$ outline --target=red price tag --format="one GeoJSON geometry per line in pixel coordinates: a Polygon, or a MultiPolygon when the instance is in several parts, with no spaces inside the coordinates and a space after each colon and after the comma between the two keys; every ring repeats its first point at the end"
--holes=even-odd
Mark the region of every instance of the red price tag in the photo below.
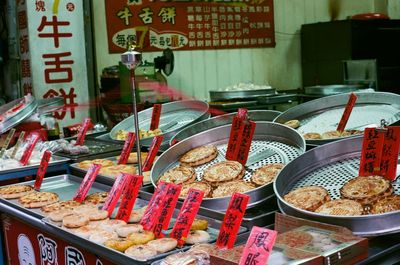
{"type": "Polygon", "coordinates": [[[116,214],[116,219],[122,220],[128,223],[133,208],[140,188],[142,184],[143,180],[143,176],[135,175],[129,175],[127,174],[128,179],[125,183],[125,187],[117,215],[116,214]]]}
{"type": "Polygon", "coordinates": [[[247,113],[247,109],[239,109],[237,115],[233,118],[230,135],[226,153],[226,156],[225,156],[227,160],[236,160],[239,152],[239,149],[244,128],[244,122],[246,118],[247,113]]]}
{"type": "Polygon", "coordinates": [[[36,145],[40,138],[40,135],[37,133],[32,133],[28,138],[27,140],[26,147],[24,151],[20,160],[21,165],[23,166],[27,165],[31,155],[36,145]]]}
{"type": "Polygon", "coordinates": [[[267,264],[267,262],[277,237],[277,233],[276,231],[254,226],[251,231],[251,233],[248,239],[240,260],[239,265],[258,264],[267,264]]]}
{"type": "Polygon", "coordinates": [[[163,204],[164,198],[167,192],[168,188],[168,184],[164,182],[161,182],[156,189],[140,222],[141,225],[143,226],[144,230],[150,231],[154,231],[154,228],[159,217],[161,212],[161,205],[163,204]]]}
{"type": "Polygon", "coordinates": [[[160,147],[162,143],[163,137],[164,136],[155,136],[152,141],[149,151],[144,163],[143,164],[142,170],[143,172],[150,171],[153,165],[153,163],[160,147]]]}
{"type": "Polygon", "coordinates": [[[240,142],[239,151],[236,160],[244,166],[246,166],[245,165],[247,161],[250,148],[254,134],[256,126],[256,123],[252,121],[248,121],[250,122],[245,123],[241,139],[241,144],[240,142]]]}
{"type": "Polygon", "coordinates": [[[126,138],[122,152],[118,161],[118,164],[126,164],[129,158],[130,154],[131,151],[135,142],[135,133],[133,132],[128,132],[127,138],[126,138]]]}
{"type": "Polygon", "coordinates": [[[120,197],[125,186],[125,184],[129,177],[128,174],[120,173],[122,174],[119,174],[114,183],[104,204],[102,208],[102,210],[104,210],[108,211],[110,217],[120,197]]]}
{"type": "Polygon", "coordinates": [[[91,125],[91,119],[86,117],[78,133],[77,139],[75,145],[83,145],[85,137],[90,125],[91,125]]]}
{"type": "Polygon", "coordinates": [[[202,201],[204,195],[204,191],[198,190],[191,188],[189,191],[187,196],[181,208],[177,218],[174,226],[171,232],[170,237],[178,240],[178,245],[181,246],[185,243],[187,236],[189,233],[193,222],[196,216],[202,201]]]}
{"type": "Polygon", "coordinates": [[[161,114],[162,106],[161,104],[154,104],[153,107],[151,122],[150,126],[150,130],[154,130],[158,128],[159,127],[159,123],[161,114]]]}
{"type": "Polygon", "coordinates": [[[220,249],[229,249],[233,247],[244,215],[247,207],[250,196],[239,193],[234,193],[231,199],[226,213],[217,239],[216,246],[220,249]]]}
{"type": "Polygon", "coordinates": [[[89,168],[82,182],[75,195],[73,199],[74,200],[81,203],[83,202],[95,179],[97,175],[101,168],[101,165],[97,164],[92,164],[89,168]]]}
{"type": "Polygon", "coordinates": [[[44,177],[52,154],[50,151],[47,150],[43,153],[41,161],[36,177],[34,185],[35,190],[37,190],[39,191],[44,177]]]}
{"type": "Polygon", "coordinates": [[[174,138],[171,142],[170,146],[172,146],[178,143],[179,141],[175,139],[174,138]]]}
{"type": "Polygon", "coordinates": [[[156,237],[157,238],[164,237],[162,230],[167,230],[171,219],[181,191],[181,185],[177,185],[175,184],[169,183],[167,192],[165,197],[163,203],[159,217],[156,225],[155,226],[154,233],[156,237]]]}
{"type": "Polygon", "coordinates": [[[384,141],[384,132],[379,130],[375,128],[366,128],[364,131],[364,135],[360,163],[359,172],[359,176],[364,176],[379,175],[380,171],[381,158],[384,141]]]}
{"type": "Polygon", "coordinates": [[[396,179],[396,175],[398,160],[400,145],[400,126],[392,126],[387,128],[387,130],[384,136],[384,142],[383,146],[381,164],[380,168],[381,170],[380,175],[384,176],[387,179],[393,181],[396,179]]]}
{"type": "Polygon", "coordinates": [[[340,132],[343,132],[345,128],[352,111],[354,106],[357,99],[357,98],[356,94],[352,93],[351,92],[349,99],[347,103],[340,121],[338,125],[336,130],[340,132]]]}

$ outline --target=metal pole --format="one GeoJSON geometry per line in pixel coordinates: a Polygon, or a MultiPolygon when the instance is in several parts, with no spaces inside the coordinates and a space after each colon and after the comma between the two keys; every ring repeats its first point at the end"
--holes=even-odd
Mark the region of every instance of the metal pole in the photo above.
{"type": "Polygon", "coordinates": [[[134,123],[135,127],[136,147],[137,153],[138,169],[139,175],[142,175],[142,167],[141,154],[140,141],[139,128],[138,113],[137,109],[136,92],[135,75],[134,71],[136,70],[131,68],[130,72],[130,76],[132,96],[133,103],[134,123]]]}

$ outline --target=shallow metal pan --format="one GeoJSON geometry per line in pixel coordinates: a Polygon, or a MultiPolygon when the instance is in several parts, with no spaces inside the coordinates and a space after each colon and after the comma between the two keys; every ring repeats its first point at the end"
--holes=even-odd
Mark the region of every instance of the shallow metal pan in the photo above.
{"type": "MultiPolygon", "coordinates": [[[[27,103],[24,107],[19,110],[12,116],[5,120],[1,122],[0,123],[0,134],[2,134],[6,132],[10,129],[16,126],[29,117],[36,111],[38,104],[37,106],[37,102],[34,98],[31,102],[27,103]]],[[[18,104],[24,99],[20,98],[6,104],[2,106],[0,106],[0,112],[1,114],[11,109],[18,104]]]]}
{"type": "MultiPolygon", "coordinates": [[[[358,170],[363,138],[359,137],[339,141],[314,148],[294,160],[281,171],[274,183],[274,190],[278,199],[278,205],[282,212],[298,217],[343,226],[349,228],[357,235],[364,236],[374,236],[393,233],[400,231],[400,211],[381,214],[348,217],[340,216],[332,216],[324,215],[299,209],[287,203],[283,200],[283,196],[292,190],[299,187],[315,185],[322,186],[328,190],[332,199],[336,199],[340,197],[340,188],[349,180],[358,175],[358,170]]],[[[398,179],[392,183],[396,194],[400,194],[400,180],[398,179]]]]}
{"type": "MultiPolygon", "coordinates": [[[[257,122],[257,124],[250,151],[250,156],[270,150],[275,151],[275,154],[252,165],[247,168],[244,178],[246,181],[250,178],[252,170],[270,163],[282,163],[286,164],[301,154],[305,152],[305,141],[296,131],[286,126],[270,122],[257,122]]],[[[175,167],[179,164],[178,160],[183,154],[192,149],[203,145],[212,144],[217,146],[219,153],[218,157],[212,161],[204,165],[195,168],[198,179],[201,179],[203,170],[209,166],[223,160],[230,134],[231,125],[226,125],[208,130],[190,137],[176,144],[163,153],[155,163],[151,172],[151,181],[155,187],[159,177],[168,170],[175,167]]],[[[251,196],[248,207],[253,207],[263,201],[267,197],[273,194],[272,183],[252,190],[246,193],[251,196]]],[[[224,197],[222,198],[204,198],[202,207],[225,211],[228,205],[230,197],[224,197]]]]}
{"type": "MultiPolygon", "coordinates": [[[[38,169],[39,167],[39,163],[37,164],[32,164],[11,169],[1,170],[0,171],[0,177],[1,179],[1,175],[5,174],[16,173],[31,170],[38,169]]],[[[68,158],[63,157],[55,155],[52,155],[52,159],[49,163],[49,168],[51,165],[51,167],[66,163],[70,161],[70,159],[68,158]]]]}
{"type": "Polygon", "coordinates": [[[209,91],[211,101],[225,100],[240,99],[256,98],[260,96],[273,95],[277,94],[276,93],[276,89],[272,88],[267,88],[263,89],[255,89],[243,90],[221,91],[213,90],[209,91]]]}
{"type": "MultiPolygon", "coordinates": [[[[278,116],[273,122],[282,123],[296,119],[300,121],[301,125],[297,130],[300,134],[304,134],[310,132],[322,133],[336,130],[338,124],[342,115],[350,93],[337,95],[329,96],[313,100],[299,105],[289,109],[278,116]]],[[[369,125],[373,124],[380,125],[381,119],[385,119],[391,125],[400,119],[400,95],[386,92],[360,92],[355,93],[358,97],[354,108],[347,124],[346,129],[356,129],[361,131],[369,125]]],[[[319,145],[338,140],[345,139],[343,138],[312,140],[306,140],[306,144],[319,145]]],[[[345,137],[347,138],[356,137],[356,136],[345,137]]]]}

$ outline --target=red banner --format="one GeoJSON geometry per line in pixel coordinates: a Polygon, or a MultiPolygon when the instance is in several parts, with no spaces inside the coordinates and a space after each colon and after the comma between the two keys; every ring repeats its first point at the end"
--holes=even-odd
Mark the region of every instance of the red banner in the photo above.
{"type": "Polygon", "coordinates": [[[81,203],[83,202],[87,194],[94,182],[101,168],[101,164],[91,164],[84,178],[73,199],[74,200],[81,203]]]}
{"type": "Polygon", "coordinates": [[[153,163],[161,145],[162,144],[163,136],[155,136],[153,139],[151,146],[150,146],[148,154],[143,164],[142,170],[143,172],[150,171],[153,165],[153,163]]]}
{"type": "Polygon", "coordinates": [[[136,136],[134,132],[128,132],[128,135],[125,141],[124,146],[119,159],[118,162],[118,164],[125,164],[128,162],[130,154],[131,151],[135,142],[135,136],[136,136]]]}
{"type": "Polygon", "coordinates": [[[77,138],[75,145],[83,145],[86,135],[88,130],[91,125],[91,118],[85,118],[85,119],[78,133],[77,138]]]}
{"type": "Polygon", "coordinates": [[[47,169],[49,162],[51,158],[52,153],[49,151],[47,150],[43,153],[40,165],[37,173],[36,178],[34,185],[34,187],[36,190],[40,190],[41,185],[47,169]]]}
{"type": "Polygon", "coordinates": [[[102,210],[104,210],[108,211],[109,216],[111,216],[114,209],[122,193],[127,181],[129,181],[130,175],[128,174],[120,173],[117,177],[113,185],[105,202],[102,208],[102,210]]]}
{"type": "Polygon", "coordinates": [[[400,146],[400,126],[394,126],[392,127],[388,127],[384,137],[384,141],[382,153],[381,166],[380,165],[381,175],[388,179],[394,181],[396,178],[396,174],[398,162],[398,158],[400,146]]]}
{"type": "Polygon", "coordinates": [[[143,180],[143,176],[135,175],[132,176],[128,174],[129,178],[125,184],[125,187],[117,215],[116,214],[116,219],[119,219],[128,222],[133,208],[140,188],[142,184],[143,180]]]}
{"type": "Polygon", "coordinates": [[[245,123],[243,130],[240,146],[239,147],[236,161],[240,163],[244,166],[245,166],[247,161],[250,149],[254,134],[256,126],[256,123],[252,121],[248,121],[250,122],[245,123]]]}
{"type": "Polygon", "coordinates": [[[185,50],[262,47],[275,47],[274,28],[274,15],[273,0],[255,1],[238,1],[234,0],[221,2],[213,1],[189,1],[117,0],[105,0],[106,19],[109,53],[120,53],[126,51],[128,43],[134,42],[144,51],[155,51],[168,49],[185,50]]]}
{"type": "Polygon", "coordinates": [[[147,208],[144,213],[142,218],[139,223],[143,226],[144,230],[151,231],[153,231],[157,221],[161,213],[161,209],[164,199],[165,196],[168,190],[168,183],[162,182],[161,182],[156,189],[149,203],[147,208]]]}
{"type": "Polygon", "coordinates": [[[380,171],[380,166],[382,153],[382,149],[384,141],[384,132],[378,129],[374,128],[366,128],[364,131],[363,145],[361,154],[359,172],[359,176],[364,176],[379,175],[380,171]]]}
{"type": "Polygon", "coordinates": [[[154,130],[158,128],[159,127],[160,115],[161,117],[162,104],[154,104],[153,107],[151,122],[150,126],[150,130],[154,130]]]}

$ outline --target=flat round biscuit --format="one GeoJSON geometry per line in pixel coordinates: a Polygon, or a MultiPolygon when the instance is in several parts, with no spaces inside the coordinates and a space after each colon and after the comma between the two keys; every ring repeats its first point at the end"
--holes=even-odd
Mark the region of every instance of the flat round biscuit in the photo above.
{"type": "Polygon", "coordinates": [[[102,166],[103,167],[113,166],[114,164],[114,162],[110,160],[102,159],[95,159],[93,160],[85,160],[79,163],[78,162],[78,167],[84,169],[89,169],[89,167],[93,164],[98,164],[102,166]]]}
{"type": "Polygon", "coordinates": [[[142,218],[146,209],[147,209],[147,206],[145,206],[139,209],[133,209],[131,212],[130,217],[128,221],[128,223],[139,223],[142,218]]]}
{"type": "Polygon", "coordinates": [[[41,210],[43,212],[47,214],[51,212],[63,209],[72,209],[75,207],[80,205],[80,203],[76,201],[72,200],[67,200],[69,201],[62,201],[50,204],[42,207],[41,210]]]}
{"type": "MultiPolygon", "coordinates": [[[[138,162],[138,157],[137,152],[133,152],[129,154],[129,158],[128,159],[127,164],[137,164],[138,162]]],[[[142,164],[143,164],[148,155],[148,152],[141,152],[141,160],[142,164]]],[[[117,160],[121,159],[120,158],[120,156],[117,156],[117,160]]]]}
{"type": "Polygon", "coordinates": [[[337,199],[339,200],[334,200],[327,202],[315,210],[315,212],[328,215],[343,216],[351,216],[362,215],[364,210],[362,205],[359,203],[353,200],[343,199],[337,199]]]}
{"type": "Polygon", "coordinates": [[[208,226],[208,221],[204,219],[195,219],[193,222],[191,227],[190,230],[207,230],[208,226]]]}
{"type": "Polygon", "coordinates": [[[322,139],[322,136],[318,133],[312,132],[307,133],[303,134],[304,139],[308,140],[321,139],[322,139]]]}
{"type": "Polygon", "coordinates": [[[116,231],[117,228],[121,226],[126,225],[126,222],[122,221],[124,220],[113,219],[112,220],[108,220],[103,222],[99,224],[99,228],[109,232],[113,232],[116,231]]]}
{"type": "Polygon", "coordinates": [[[398,195],[394,195],[379,200],[372,206],[371,213],[373,214],[377,214],[389,212],[396,211],[400,210],[400,196],[398,195]]]}
{"type": "Polygon", "coordinates": [[[257,185],[260,186],[273,182],[273,181],[285,165],[280,163],[275,163],[273,164],[269,164],[260,168],[259,168],[252,174],[251,179],[252,182],[257,185]]]}
{"type": "Polygon", "coordinates": [[[62,219],[66,216],[73,214],[73,211],[70,209],[61,209],[54,211],[49,214],[49,219],[54,222],[60,222],[64,220],[62,219]]]}
{"type": "Polygon", "coordinates": [[[154,257],[157,255],[157,251],[153,248],[151,246],[145,245],[134,245],[125,250],[125,254],[133,258],[134,259],[141,261],[145,261],[154,257]]]}
{"type": "Polygon", "coordinates": [[[365,177],[357,177],[350,180],[346,183],[343,186],[340,190],[341,196],[348,199],[352,200],[356,200],[363,204],[366,204],[374,202],[378,200],[380,196],[388,196],[387,192],[392,186],[388,180],[380,176],[369,176],[365,177]]]}
{"type": "Polygon", "coordinates": [[[216,147],[212,145],[207,145],[205,146],[201,146],[193,149],[184,154],[179,160],[181,164],[181,165],[194,167],[197,166],[202,165],[209,162],[213,160],[217,157],[218,153],[218,151],[216,147]]]}
{"type": "Polygon", "coordinates": [[[89,218],[87,215],[81,214],[71,214],[66,216],[65,216],[62,221],[62,225],[65,227],[70,228],[78,228],[89,224],[89,218]]]}
{"type": "Polygon", "coordinates": [[[95,211],[91,211],[87,214],[91,222],[92,221],[96,221],[103,220],[107,219],[109,214],[108,211],[98,209],[100,210],[95,211]]]}
{"type": "Polygon", "coordinates": [[[193,245],[195,244],[206,243],[209,241],[210,237],[209,233],[205,231],[201,230],[192,230],[188,235],[186,240],[185,243],[188,244],[193,245]]]}
{"type": "Polygon", "coordinates": [[[290,120],[286,122],[285,121],[284,125],[288,126],[294,129],[297,129],[300,125],[300,121],[298,120],[290,120]]]}
{"type": "Polygon", "coordinates": [[[98,230],[100,231],[96,231],[96,233],[92,233],[88,238],[89,240],[98,244],[103,244],[108,240],[117,239],[118,237],[118,236],[115,232],[111,232],[103,230],[98,230]]]}
{"type": "Polygon", "coordinates": [[[55,193],[51,192],[33,192],[19,198],[18,202],[23,206],[27,208],[40,208],[47,205],[57,202],[59,200],[59,196],[55,193]]]}
{"type": "Polygon", "coordinates": [[[199,190],[204,191],[204,198],[211,197],[212,189],[211,185],[206,182],[202,181],[195,181],[191,182],[185,183],[182,185],[182,187],[180,195],[181,198],[185,198],[188,194],[189,190],[192,188],[199,190]]]}
{"type": "Polygon", "coordinates": [[[116,239],[111,239],[104,242],[104,245],[110,248],[114,249],[118,251],[124,252],[127,249],[133,245],[133,242],[129,240],[118,238],[116,239]]]}
{"type": "Polygon", "coordinates": [[[312,242],[313,238],[312,235],[306,232],[302,231],[289,231],[278,235],[276,240],[276,244],[284,245],[288,247],[293,247],[293,248],[297,247],[301,247],[306,245],[312,242]]]}
{"type": "Polygon", "coordinates": [[[97,204],[101,204],[105,203],[106,200],[109,194],[108,192],[96,192],[91,194],[86,197],[83,203],[91,203],[97,205],[97,204]]]}
{"type": "Polygon", "coordinates": [[[14,186],[1,187],[0,190],[0,197],[6,199],[16,199],[26,195],[29,193],[34,192],[34,188],[32,186],[26,185],[12,185],[14,186]]]}
{"type": "Polygon", "coordinates": [[[356,135],[362,134],[363,132],[364,131],[356,130],[344,130],[341,135],[342,137],[346,137],[356,135]]]}
{"type": "Polygon", "coordinates": [[[154,240],[155,236],[153,232],[148,231],[144,230],[140,230],[142,231],[135,232],[128,235],[127,239],[133,241],[135,245],[145,244],[152,240],[154,240]]]}
{"type": "Polygon", "coordinates": [[[173,238],[160,238],[151,241],[147,243],[147,245],[152,247],[157,250],[158,253],[165,253],[172,250],[177,247],[177,240],[173,238]]]}
{"type": "Polygon", "coordinates": [[[179,166],[174,168],[173,168],[164,173],[159,179],[158,182],[162,181],[176,184],[180,184],[191,181],[195,180],[196,176],[196,173],[194,169],[190,167],[184,166],[179,166]]]}
{"type": "Polygon", "coordinates": [[[245,170],[242,164],[236,161],[222,161],[211,166],[206,169],[203,174],[203,181],[207,181],[209,183],[213,186],[217,186],[221,183],[236,180],[241,178],[245,175],[245,170]]]}
{"type": "Polygon", "coordinates": [[[138,232],[143,230],[143,226],[139,224],[125,224],[127,225],[123,225],[116,228],[116,233],[121,237],[126,237],[130,234],[138,232]]]}
{"type": "Polygon", "coordinates": [[[243,193],[247,192],[255,188],[251,183],[246,182],[239,180],[235,181],[233,181],[220,184],[213,192],[212,197],[214,198],[230,196],[234,193],[236,192],[243,193]]]}
{"type": "Polygon", "coordinates": [[[339,138],[341,137],[341,133],[338,131],[327,131],[329,132],[324,132],[322,135],[322,139],[332,139],[339,138]]]}
{"type": "Polygon", "coordinates": [[[74,231],[74,235],[75,234],[86,239],[90,239],[88,238],[93,234],[98,232],[99,230],[96,228],[89,226],[91,225],[87,225],[78,228],[74,231]]]}
{"type": "Polygon", "coordinates": [[[298,208],[303,209],[309,211],[314,211],[320,206],[326,202],[330,200],[330,196],[327,190],[322,187],[316,186],[307,186],[309,187],[304,187],[296,189],[290,192],[284,196],[284,200],[288,203],[298,208]]]}
{"type": "Polygon", "coordinates": [[[82,214],[87,214],[88,212],[97,211],[98,209],[96,205],[94,204],[84,204],[77,206],[73,208],[73,210],[75,213],[82,214]]]}
{"type": "Polygon", "coordinates": [[[116,177],[120,174],[122,173],[131,174],[133,175],[136,174],[136,167],[135,167],[131,165],[124,165],[120,164],[122,165],[116,165],[104,167],[101,168],[99,172],[100,175],[108,176],[112,177],[116,177]]]}

